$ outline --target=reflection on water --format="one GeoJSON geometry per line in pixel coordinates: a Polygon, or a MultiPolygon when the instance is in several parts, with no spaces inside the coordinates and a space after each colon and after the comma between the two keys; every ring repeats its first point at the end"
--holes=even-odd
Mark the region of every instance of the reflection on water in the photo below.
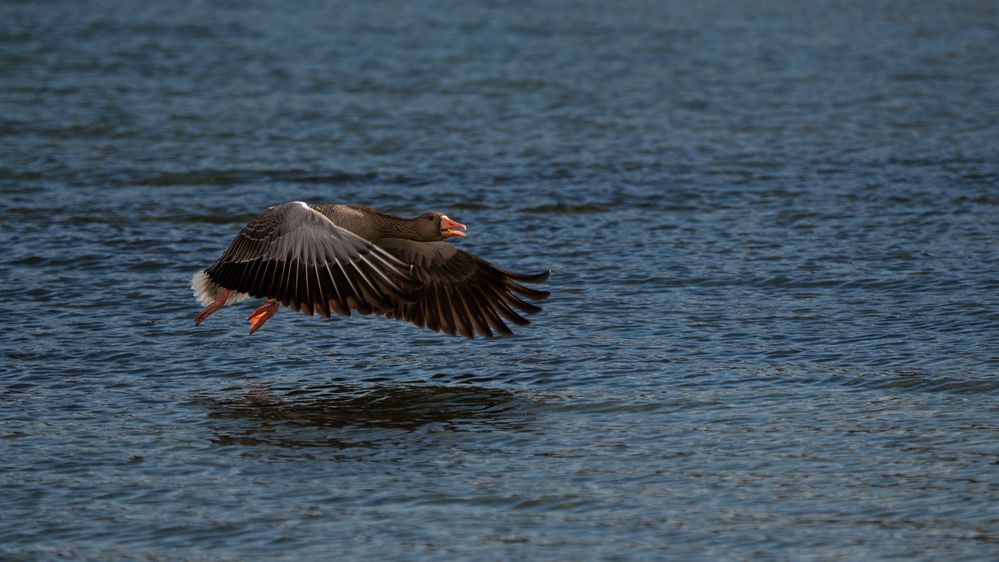
{"type": "Polygon", "coordinates": [[[390,440],[396,436],[421,430],[426,433],[449,432],[529,431],[534,402],[508,390],[475,386],[405,385],[368,387],[338,384],[287,391],[279,395],[269,388],[251,388],[242,396],[215,401],[209,404],[209,417],[215,430],[217,443],[221,445],[273,445],[289,447],[337,447],[378,446],[380,439],[390,440]]]}

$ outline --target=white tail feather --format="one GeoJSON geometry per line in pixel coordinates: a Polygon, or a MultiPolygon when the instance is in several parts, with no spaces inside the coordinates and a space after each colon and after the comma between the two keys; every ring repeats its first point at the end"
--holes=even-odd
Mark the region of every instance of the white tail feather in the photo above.
{"type": "MultiPolygon", "coordinates": [[[[197,300],[204,306],[206,306],[214,302],[222,288],[211,280],[204,271],[200,271],[193,276],[191,287],[197,300]]],[[[231,292],[225,304],[226,305],[233,304],[248,299],[251,295],[244,293],[231,292]]]]}

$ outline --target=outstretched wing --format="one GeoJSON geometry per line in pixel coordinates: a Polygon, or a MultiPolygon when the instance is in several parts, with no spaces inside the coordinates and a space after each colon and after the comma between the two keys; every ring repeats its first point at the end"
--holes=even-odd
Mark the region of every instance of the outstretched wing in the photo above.
{"type": "Polygon", "coordinates": [[[459,334],[471,339],[476,334],[493,338],[493,331],[506,335],[513,333],[504,321],[509,321],[519,325],[526,325],[530,322],[519,313],[537,313],[543,309],[523,299],[541,300],[549,296],[548,292],[526,287],[519,282],[540,283],[549,277],[549,271],[533,275],[518,274],[503,270],[476,256],[457,248],[446,242],[416,242],[400,239],[387,239],[380,242],[382,247],[403,261],[412,265],[414,275],[423,285],[415,294],[416,302],[398,302],[385,316],[405,320],[420,326],[452,335],[459,334]]]}
{"type": "Polygon", "coordinates": [[[241,230],[225,253],[205,272],[214,283],[231,290],[256,297],[276,299],[284,305],[311,315],[315,312],[328,317],[332,311],[349,317],[351,309],[365,314],[391,311],[402,302],[412,303],[421,283],[410,273],[410,267],[385,251],[335,224],[303,202],[290,202],[273,207],[249,223],[241,230]]]}

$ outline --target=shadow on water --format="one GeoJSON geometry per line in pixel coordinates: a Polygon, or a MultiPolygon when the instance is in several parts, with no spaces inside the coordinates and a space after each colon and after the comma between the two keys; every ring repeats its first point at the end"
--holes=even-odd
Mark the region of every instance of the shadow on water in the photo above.
{"type": "Polygon", "coordinates": [[[210,423],[216,435],[215,442],[220,445],[303,447],[377,447],[392,444],[399,439],[415,442],[428,439],[437,442],[435,435],[446,434],[494,432],[529,432],[538,429],[531,423],[536,414],[536,401],[507,390],[486,387],[415,384],[388,386],[355,386],[339,384],[281,391],[265,387],[243,388],[240,396],[207,402],[210,423]]]}

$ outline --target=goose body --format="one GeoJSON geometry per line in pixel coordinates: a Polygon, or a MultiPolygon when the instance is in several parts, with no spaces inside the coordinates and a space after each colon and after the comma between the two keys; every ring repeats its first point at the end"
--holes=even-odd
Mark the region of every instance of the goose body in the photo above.
{"type": "Polygon", "coordinates": [[[539,313],[542,308],[528,301],[545,299],[550,293],[526,287],[521,283],[541,283],[549,277],[549,271],[532,275],[508,272],[447,242],[447,238],[464,235],[465,226],[433,211],[408,220],[357,205],[315,205],[297,201],[274,206],[248,223],[237,235],[227,250],[211,266],[195,274],[191,284],[196,297],[205,307],[196,318],[196,326],[221,307],[250,298],[265,298],[264,305],[250,315],[251,333],[257,330],[283,306],[311,315],[379,314],[452,335],[493,337],[494,333],[511,335],[507,322],[525,326],[530,323],[521,313],[539,313]]]}

